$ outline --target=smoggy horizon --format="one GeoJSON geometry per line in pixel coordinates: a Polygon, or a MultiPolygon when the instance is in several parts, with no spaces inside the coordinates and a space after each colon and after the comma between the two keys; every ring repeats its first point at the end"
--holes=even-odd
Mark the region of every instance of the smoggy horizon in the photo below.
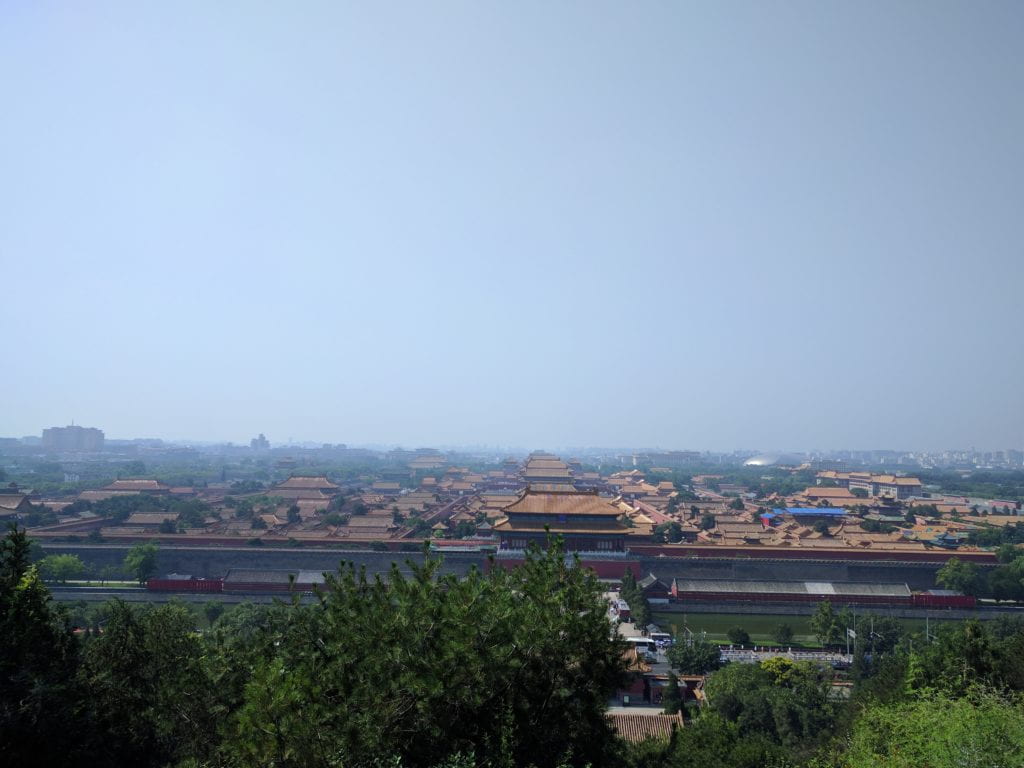
{"type": "Polygon", "coordinates": [[[0,271],[6,291],[0,310],[8,366],[0,384],[0,434],[23,436],[74,420],[110,434],[245,442],[259,432],[281,440],[393,445],[651,446],[715,450],[866,446],[927,450],[1024,445],[1020,296],[1024,281],[1024,69],[1018,64],[1024,5],[1011,3],[682,5],[440,3],[422,6],[135,4],[92,4],[14,4],[0,12],[0,53],[7,119],[0,121],[0,271]]]}
{"type": "MultiPolygon", "coordinates": [[[[609,452],[620,451],[692,451],[711,454],[738,454],[754,452],[767,454],[889,451],[913,453],[935,453],[939,452],[1019,450],[1020,446],[947,446],[935,449],[926,449],[902,446],[764,446],[744,445],[716,448],[694,445],[619,445],[613,444],[565,445],[518,444],[496,440],[449,444],[428,441],[424,442],[406,441],[389,442],[375,441],[353,442],[337,439],[296,438],[292,436],[274,439],[262,432],[254,432],[250,437],[234,438],[189,437],[181,438],[168,438],[158,435],[139,435],[129,436],[105,434],[105,440],[122,442],[160,440],[167,444],[244,447],[255,437],[262,436],[267,438],[271,448],[336,446],[343,445],[349,448],[388,450],[395,448],[410,449],[430,448],[440,450],[506,450],[524,454],[536,451],[550,450],[556,453],[578,451],[609,452]]],[[[83,424],[53,425],[55,427],[77,426],[85,428],[103,429],[95,425],[83,424]]],[[[0,438],[40,438],[36,435],[0,435],[0,438]]]]}

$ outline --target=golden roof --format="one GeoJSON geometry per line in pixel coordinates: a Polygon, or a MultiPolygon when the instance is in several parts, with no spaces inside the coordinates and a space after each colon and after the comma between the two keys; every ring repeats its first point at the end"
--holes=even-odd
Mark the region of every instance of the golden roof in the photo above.
{"type": "Polygon", "coordinates": [[[528,489],[526,493],[516,501],[505,508],[506,514],[522,514],[563,515],[580,515],[618,518],[621,513],[611,500],[602,498],[595,493],[572,491],[551,491],[539,492],[528,489]]]}

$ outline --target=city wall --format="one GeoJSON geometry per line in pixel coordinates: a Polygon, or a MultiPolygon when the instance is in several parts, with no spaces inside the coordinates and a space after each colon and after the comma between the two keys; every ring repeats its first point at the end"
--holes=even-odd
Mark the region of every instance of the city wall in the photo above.
{"type": "Polygon", "coordinates": [[[935,588],[935,574],[943,564],[937,563],[866,562],[798,560],[678,558],[640,557],[640,562],[645,574],[652,573],[667,584],[674,578],[717,579],[752,581],[827,581],[883,583],[906,583],[913,591],[935,588]]]}
{"type": "MultiPolygon", "coordinates": [[[[422,552],[408,553],[376,552],[364,550],[354,551],[290,548],[284,549],[247,547],[241,548],[206,548],[188,547],[174,548],[163,546],[159,549],[157,574],[179,573],[198,577],[217,578],[224,577],[230,569],[305,570],[335,572],[342,562],[354,562],[357,568],[365,567],[368,574],[388,573],[393,562],[399,564],[402,571],[408,573],[407,561],[422,563],[424,557],[422,552]]],[[[110,566],[121,568],[129,546],[75,544],[52,542],[42,542],[45,554],[75,554],[96,568],[110,566]]],[[[451,553],[446,555],[442,571],[465,576],[474,564],[483,569],[486,556],[473,553],[451,553]]]]}
{"type": "MultiPolygon", "coordinates": [[[[639,562],[644,575],[651,572],[668,584],[672,578],[723,579],[752,581],[773,580],[905,583],[913,590],[934,588],[936,571],[941,567],[941,563],[866,562],[737,558],[678,558],[641,556],[629,559],[639,562]]],[[[422,562],[423,553],[376,552],[363,550],[346,551],[304,548],[206,547],[174,547],[161,546],[157,572],[162,575],[173,572],[202,577],[222,577],[232,568],[280,570],[292,569],[335,571],[341,562],[351,561],[371,574],[388,572],[394,561],[406,572],[405,561],[422,562]]],[[[99,569],[105,566],[121,567],[129,547],[125,545],[46,542],[42,544],[46,553],[73,553],[99,569]]],[[[474,565],[482,570],[486,568],[486,556],[478,553],[445,553],[443,572],[465,575],[474,565]]]]}

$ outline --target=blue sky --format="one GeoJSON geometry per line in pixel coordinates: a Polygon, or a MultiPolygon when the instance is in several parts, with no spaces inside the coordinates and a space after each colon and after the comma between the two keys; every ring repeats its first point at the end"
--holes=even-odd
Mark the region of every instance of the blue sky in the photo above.
{"type": "Polygon", "coordinates": [[[1022,309],[1024,221],[1024,5],[1014,2],[802,3],[9,3],[0,6],[0,230],[0,313],[7,363],[0,385],[0,434],[23,436],[73,419],[114,436],[246,440],[261,430],[271,438],[353,443],[660,446],[681,448],[1004,447],[1024,445],[1022,309]]]}

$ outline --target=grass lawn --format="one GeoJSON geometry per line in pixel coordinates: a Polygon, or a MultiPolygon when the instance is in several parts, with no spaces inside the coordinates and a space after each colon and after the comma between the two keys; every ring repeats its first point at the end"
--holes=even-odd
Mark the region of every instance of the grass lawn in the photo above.
{"type": "MultiPolygon", "coordinates": [[[[652,615],[654,622],[675,635],[680,634],[684,625],[695,633],[706,632],[708,641],[722,643],[728,643],[727,631],[734,627],[740,627],[750,635],[752,644],[777,645],[773,637],[774,630],[780,623],[786,623],[792,628],[794,639],[792,646],[821,647],[810,628],[810,616],[796,615],[693,613],[660,612],[654,611],[652,615]]],[[[898,619],[906,631],[924,636],[926,621],[922,619],[898,619]]],[[[932,632],[941,619],[931,619],[932,632]]],[[[858,615],[865,615],[859,610],[858,615]]]]}
{"type": "Polygon", "coordinates": [[[98,587],[115,589],[124,588],[137,588],[140,586],[137,580],[110,580],[102,582],[97,580],[70,580],[65,583],[53,582],[58,584],[62,587],[98,587]]]}
{"type": "Polygon", "coordinates": [[[775,644],[773,637],[774,630],[780,623],[786,623],[792,628],[794,635],[794,645],[819,646],[810,628],[809,616],[795,616],[761,615],[756,614],[666,613],[652,612],[654,622],[676,635],[681,634],[685,626],[695,633],[706,632],[708,641],[723,643],[728,642],[727,631],[734,627],[740,627],[750,634],[752,644],[775,644]]]}

